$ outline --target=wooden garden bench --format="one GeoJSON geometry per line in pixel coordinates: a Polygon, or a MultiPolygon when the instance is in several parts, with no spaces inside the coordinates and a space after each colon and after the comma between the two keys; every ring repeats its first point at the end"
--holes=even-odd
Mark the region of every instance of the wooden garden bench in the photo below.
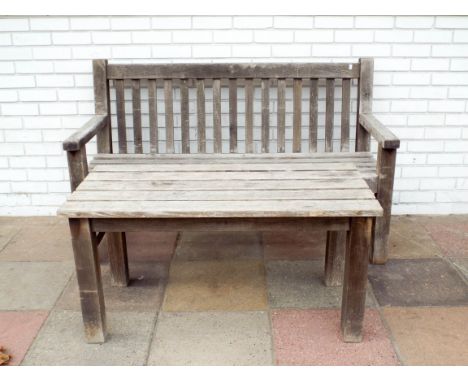
{"type": "Polygon", "coordinates": [[[112,280],[115,285],[126,286],[129,279],[125,232],[145,230],[166,231],[324,230],[328,232],[325,267],[325,284],[343,285],[342,332],[345,341],[360,341],[364,309],[368,262],[381,263],[386,261],[396,152],[400,141],[372,115],[373,60],[365,57],[357,63],[239,64],[174,64],[128,65],[108,64],[106,60],[93,60],[95,103],[95,116],[62,144],[67,153],[72,194],[58,212],[69,218],[87,342],[105,342],[105,309],[97,250],[98,244],[105,234],[108,244],[112,280]],[[97,136],[97,153],[88,166],[85,144],[97,136]],[[378,142],[377,162],[370,152],[370,137],[378,142]],[[350,129],[351,116],[356,116],[356,129],[350,129]],[[239,124],[238,107],[244,116],[239,124]],[[355,150],[350,148],[355,139],[355,150]]]}

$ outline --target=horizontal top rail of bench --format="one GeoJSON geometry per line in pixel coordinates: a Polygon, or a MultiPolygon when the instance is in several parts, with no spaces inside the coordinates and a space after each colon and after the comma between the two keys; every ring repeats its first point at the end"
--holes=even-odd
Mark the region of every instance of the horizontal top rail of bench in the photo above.
{"type": "Polygon", "coordinates": [[[303,78],[359,78],[360,67],[359,63],[289,63],[285,64],[271,63],[220,64],[208,64],[199,63],[195,64],[109,64],[107,67],[107,79],[185,79],[198,78],[202,79],[217,78],[245,79],[246,78],[303,78]]]}

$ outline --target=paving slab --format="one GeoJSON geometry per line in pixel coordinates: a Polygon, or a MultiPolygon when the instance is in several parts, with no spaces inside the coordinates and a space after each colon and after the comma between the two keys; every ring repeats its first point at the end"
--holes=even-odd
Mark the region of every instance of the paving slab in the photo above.
{"type": "MultiPolygon", "coordinates": [[[[342,287],[326,287],[323,281],[324,269],[324,264],[323,260],[315,260],[313,261],[271,261],[266,264],[269,303],[272,308],[320,308],[341,307],[342,287]]],[[[366,301],[366,306],[375,306],[375,300],[372,294],[371,287],[368,286],[366,301]]]]}
{"type": "Polygon", "coordinates": [[[361,343],[343,343],[340,331],[340,309],[326,310],[276,310],[272,312],[272,325],[276,359],[276,363],[280,365],[398,365],[398,360],[386,330],[377,311],[372,309],[366,310],[363,327],[363,339],[361,343]]]}
{"type": "Polygon", "coordinates": [[[431,236],[441,249],[443,254],[448,257],[459,258],[468,258],[468,217],[464,216],[448,216],[450,217],[438,218],[434,218],[432,219],[426,218],[424,224],[425,228],[427,229],[431,236]]]}
{"type": "Polygon", "coordinates": [[[159,316],[148,362],[151,365],[272,365],[272,350],[269,319],[267,312],[203,312],[181,313],[166,313],[162,312],[159,316]]]}
{"type": "Polygon", "coordinates": [[[391,222],[389,245],[389,258],[401,259],[424,258],[434,258],[442,255],[440,248],[432,238],[429,233],[424,227],[420,218],[412,216],[393,216],[391,222]]]}
{"type": "MultiPolygon", "coordinates": [[[[143,232],[130,232],[126,233],[127,249],[129,262],[169,262],[172,260],[176,246],[178,234],[177,232],[159,232],[145,231],[143,232]]],[[[98,248],[101,262],[108,262],[107,243],[106,237],[101,242],[98,248]]]]}
{"type": "Polygon", "coordinates": [[[22,365],[100,365],[104,366],[113,365],[131,366],[136,365],[145,365],[152,332],[154,327],[156,312],[108,312],[107,316],[108,338],[104,344],[89,344],[85,342],[83,331],[81,312],[53,310],[47,320],[27,354],[22,365]]]}
{"type": "Polygon", "coordinates": [[[176,255],[179,260],[218,260],[251,259],[262,259],[261,237],[259,232],[182,232],[177,246],[176,255]]]}
{"type": "Polygon", "coordinates": [[[14,311],[0,311],[0,345],[4,347],[4,352],[11,357],[8,365],[14,366],[20,364],[42,325],[46,318],[48,313],[44,311],[22,311],[18,312],[14,311]]]}
{"type": "Polygon", "coordinates": [[[468,286],[454,268],[444,259],[414,259],[410,260],[389,260],[386,265],[370,266],[369,276],[375,296],[379,304],[383,306],[433,306],[468,305],[468,286]]]}
{"type": "Polygon", "coordinates": [[[168,284],[166,290],[166,295],[163,307],[163,311],[200,311],[223,310],[228,311],[235,310],[264,310],[267,306],[266,287],[263,262],[256,260],[225,260],[223,261],[174,261],[171,266],[168,284]]]}
{"type": "MultiPolygon", "coordinates": [[[[161,306],[168,273],[168,264],[151,262],[150,263],[134,262],[129,265],[130,279],[129,287],[119,287],[111,285],[110,269],[108,265],[101,266],[101,270],[104,292],[106,310],[129,311],[139,312],[144,311],[157,312],[161,306]]],[[[80,305],[79,290],[75,274],[71,279],[57,303],[57,308],[63,310],[70,310],[81,311],[80,305]]]]}
{"type": "Polygon", "coordinates": [[[2,262],[0,266],[0,278],[1,282],[0,293],[0,310],[48,310],[52,308],[69,280],[73,272],[73,267],[71,263],[65,262],[2,262]]]}
{"type": "Polygon", "coordinates": [[[73,252],[71,244],[69,228],[64,224],[57,224],[56,220],[54,224],[26,224],[21,226],[16,234],[8,242],[0,253],[0,261],[73,261],[73,252]]]}
{"type": "Polygon", "coordinates": [[[404,364],[409,365],[439,365],[443,366],[454,365],[468,366],[468,333],[467,327],[468,307],[446,307],[414,308],[391,307],[383,309],[383,314],[398,348],[404,364]]]}
{"type": "Polygon", "coordinates": [[[282,231],[278,232],[263,232],[263,237],[264,255],[266,260],[303,260],[320,259],[325,257],[326,245],[326,232],[306,232],[302,231],[294,232],[287,232],[282,231]]]}
{"type": "Polygon", "coordinates": [[[0,223],[0,262],[2,258],[1,253],[1,252],[13,238],[21,229],[19,226],[14,225],[10,225],[5,222],[6,223],[0,223]]]}

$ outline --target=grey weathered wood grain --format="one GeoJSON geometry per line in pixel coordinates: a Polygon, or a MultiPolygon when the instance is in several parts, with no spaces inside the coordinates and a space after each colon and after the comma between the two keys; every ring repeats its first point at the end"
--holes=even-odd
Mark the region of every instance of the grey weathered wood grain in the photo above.
{"type": "Polygon", "coordinates": [[[392,133],[392,132],[376,119],[374,115],[369,113],[368,114],[364,114],[360,113],[358,118],[360,126],[366,130],[371,136],[375,138],[378,143],[385,149],[394,149],[399,148],[400,144],[399,138],[392,133]]]}
{"type": "Polygon", "coordinates": [[[62,146],[65,151],[76,151],[80,149],[96,135],[103,129],[107,126],[108,122],[108,115],[96,115],[87,122],[79,129],[65,140],[62,146]]]}
{"type": "Polygon", "coordinates": [[[69,219],[71,238],[76,268],[76,272],[80,294],[80,300],[86,341],[89,343],[101,343],[105,342],[106,334],[106,318],[103,292],[98,254],[97,249],[96,236],[91,229],[89,219],[69,219]]]}
{"type": "MultiPolygon", "coordinates": [[[[94,86],[95,108],[95,114],[101,114],[110,115],[110,101],[109,84],[107,78],[107,60],[100,59],[98,60],[93,60],[93,78],[94,86]]],[[[104,127],[97,132],[97,151],[100,153],[112,153],[112,135],[110,118],[108,118],[104,127]]]]}
{"type": "Polygon", "coordinates": [[[212,89],[213,93],[213,127],[214,149],[214,153],[222,153],[222,141],[221,118],[221,83],[219,79],[213,79],[213,85],[212,89]]]}
{"type": "Polygon", "coordinates": [[[367,280],[367,271],[371,246],[372,222],[372,218],[365,217],[359,218],[352,218],[348,235],[349,245],[346,255],[343,285],[343,291],[341,315],[341,330],[344,342],[360,342],[362,339],[362,329],[365,307],[367,280]]]}
{"type": "Polygon", "coordinates": [[[245,131],[246,136],[245,141],[246,139],[246,153],[254,153],[253,136],[253,90],[254,92],[253,85],[253,79],[246,79],[245,84],[245,127],[246,133],[245,131]]]}
{"type": "Polygon", "coordinates": [[[119,232],[124,229],[127,232],[150,231],[162,232],[191,231],[219,232],[226,231],[234,232],[257,231],[287,231],[291,232],[304,231],[329,231],[340,230],[345,231],[349,229],[349,219],[344,217],[331,219],[318,217],[313,219],[305,218],[292,218],[288,219],[266,218],[231,218],[227,219],[219,218],[215,219],[209,218],[203,218],[145,219],[128,218],[116,219],[111,218],[91,220],[93,231],[119,232]]]}
{"type": "Polygon", "coordinates": [[[245,64],[112,64],[108,66],[108,71],[107,75],[109,79],[140,78],[158,78],[162,79],[169,78],[180,79],[187,78],[358,78],[359,74],[359,64],[331,63],[293,63],[289,64],[263,63],[247,63],[245,64]]]}
{"type": "Polygon", "coordinates": [[[340,147],[341,151],[349,151],[349,140],[350,118],[350,93],[351,83],[350,79],[342,79],[342,96],[341,119],[341,143],[340,147]]]}
{"type": "Polygon", "coordinates": [[[132,80],[132,91],[133,121],[134,143],[135,149],[135,153],[143,153],[142,138],[141,110],[141,101],[140,80],[132,80]]]}
{"type": "Polygon", "coordinates": [[[166,79],[164,82],[165,111],[166,136],[166,153],[174,153],[174,129],[173,106],[173,89],[172,80],[166,79]]]}
{"type": "Polygon", "coordinates": [[[148,99],[149,115],[150,137],[150,153],[159,153],[159,136],[158,131],[157,108],[157,85],[156,80],[148,80],[148,99]]]}
{"type": "Polygon", "coordinates": [[[325,127],[325,152],[333,152],[333,141],[334,119],[334,98],[335,84],[335,80],[328,78],[326,81],[326,104],[325,127]]]}
{"type": "Polygon", "coordinates": [[[189,132],[190,134],[189,117],[189,99],[187,79],[186,81],[185,79],[180,82],[181,107],[181,127],[182,149],[182,153],[190,153],[190,139],[189,132]]]}
{"type": "Polygon", "coordinates": [[[285,129],[286,107],[285,99],[286,91],[286,83],[285,79],[278,79],[277,90],[278,105],[277,108],[277,152],[281,153],[285,153],[285,129]]]}
{"type": "Polygon", "coordinates": [[[301,132],[302,126],[302,80],[295,77],[293,84],[293,152],[301,152],[302,140],[301,132]]]}
{"type": "Polygon", "coordinates": [[[375,264],[383,264],[387,261],[388,253],[390,227],[394,178],[396,159],[396,149],[384,149],[380,144],[378,149],[377,172],[378,180],[377,191],[377,198],[382,206],[384,211],[383,216],[375,220],[373,238],[373,251],[371,259],[371,262],[375,264]]]}
{"type": "Polygon", "coordinates": [[[262,123],[261,130],[261,153],[269,153],[269,140],[270,142],[269,134],[270,124],[269,120],[270,114],[270,97],[269,99],[270,86],[269,79],[262,79],[261,86],[261,112],[262,110],[261,119],[262,123]]]}
{"type": "Polygon", "coordinates": [[[356,151],[370,151],[370,134],[359,124],[359,115],[373,112],[372,111],[373,93],[373,86],[374,64],[372,58],[362,58],[359,60],[360,66],[360,71],[358,89],[358,102],[356,130],[356,138],[355,147],[356,151]]]}
{"type": "Polygon", "coordinates": [[[86,147],[83,145],[79,150],[71,151],[67,151],[67,155],[69,174],[70,183],[71,191],[73,192],[85,178],[88,173],[88,165],[86,153],[86,147]]]}
{"type": "Polygon", "coordinates": [[[342,285],[344,270],[345,259],[347,239],[347,235],[346,231],[327,231],[326,251],[324,277],[324,282],[326,286],[338,286],[342,285]]]}
{"type": "Polygon", "coordinates": [[[237,92],[237,83],[236,79],[229,79],[229,132],[230,152],[233,153],[237,152],[237,92]]]}
{"type": "Polygon", "coordinates": [[[126,119],[125,108],[125,89],[123,80],[114,80],[114,85],[116,93],[116,106],[118,129],[119,153],[127,153],[126,119]]]}
{"type": "Polygon", "coordinates": [[[203,79],[198,79],[196,83],[197,89],[197,126],[198,148],[198,153],[206,153],[206,126],[205,103],[205,84],[203,79]]]}
{"type": "Polygon", "coordinates": [[[318,120],[318,79],[314,78],[310,80],[310,87],[309,110],[309,152],[317,152],[317,142],[318,120]]]}
{"type": "Polygon", "coordinates": [[[119,286],[124,287],[128,286],[129,280],[129,273],[126,240],[125,232],[107,232],[107,239],[108,253],[111,275],[111,282],[113,286],[119,286]]]}

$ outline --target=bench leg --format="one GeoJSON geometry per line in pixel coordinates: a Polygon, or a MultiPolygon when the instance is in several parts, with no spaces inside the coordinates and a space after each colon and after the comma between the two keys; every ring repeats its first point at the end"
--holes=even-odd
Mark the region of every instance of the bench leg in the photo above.
{"type": "Polygon", "coordinates": [[[111,282],[113,286],[120,286],[124,287],[128,286],[129,280],[129,274],[127,253],[126,240],[125,232],[108,232],[106,233],[108,244],[108,252],[110,265],[111,277],[111,282]]]}
{"type": "Polygon", "coordinates": [[[378,181],[378,188],[377,197],[383,209],[383,216],[375,219],[373,231],[373,248],[370,259],[371,263],[376,264],[385,264],[388,257],[388,247],[390,226],[394,177],[396,158],[396,149],[383,149],[379,144],[377,161],[378,181]]]}
{"type": "Polygon", "coordinates": [[[325,286],[338,286],[342,285],[345,258],[347,234],[347,231],[327,231],[326,253],[325,262],[324,279],[325,286]]]}
{"type": "Polygon", "coordinates": [[[372,218],[352,218],[348,239],[346,255],[343,288],[341,319],[341,331],[345,342],[360,342],[362,339],[362,325],[364,316],[367,280],[367,273],[369,254],[371,248],[372,218]]]}
{"type": "Polygon", "coordinates": [[[91,230],[89,219],[69,219],[69,224],[71,233],[77,277],[80,293],[80,299],[84,326],[85,336],[88,343],[101,343],[105,342],[106,330],[106,322],[105,307],[98,254],[96,236],[91,230]]]}

